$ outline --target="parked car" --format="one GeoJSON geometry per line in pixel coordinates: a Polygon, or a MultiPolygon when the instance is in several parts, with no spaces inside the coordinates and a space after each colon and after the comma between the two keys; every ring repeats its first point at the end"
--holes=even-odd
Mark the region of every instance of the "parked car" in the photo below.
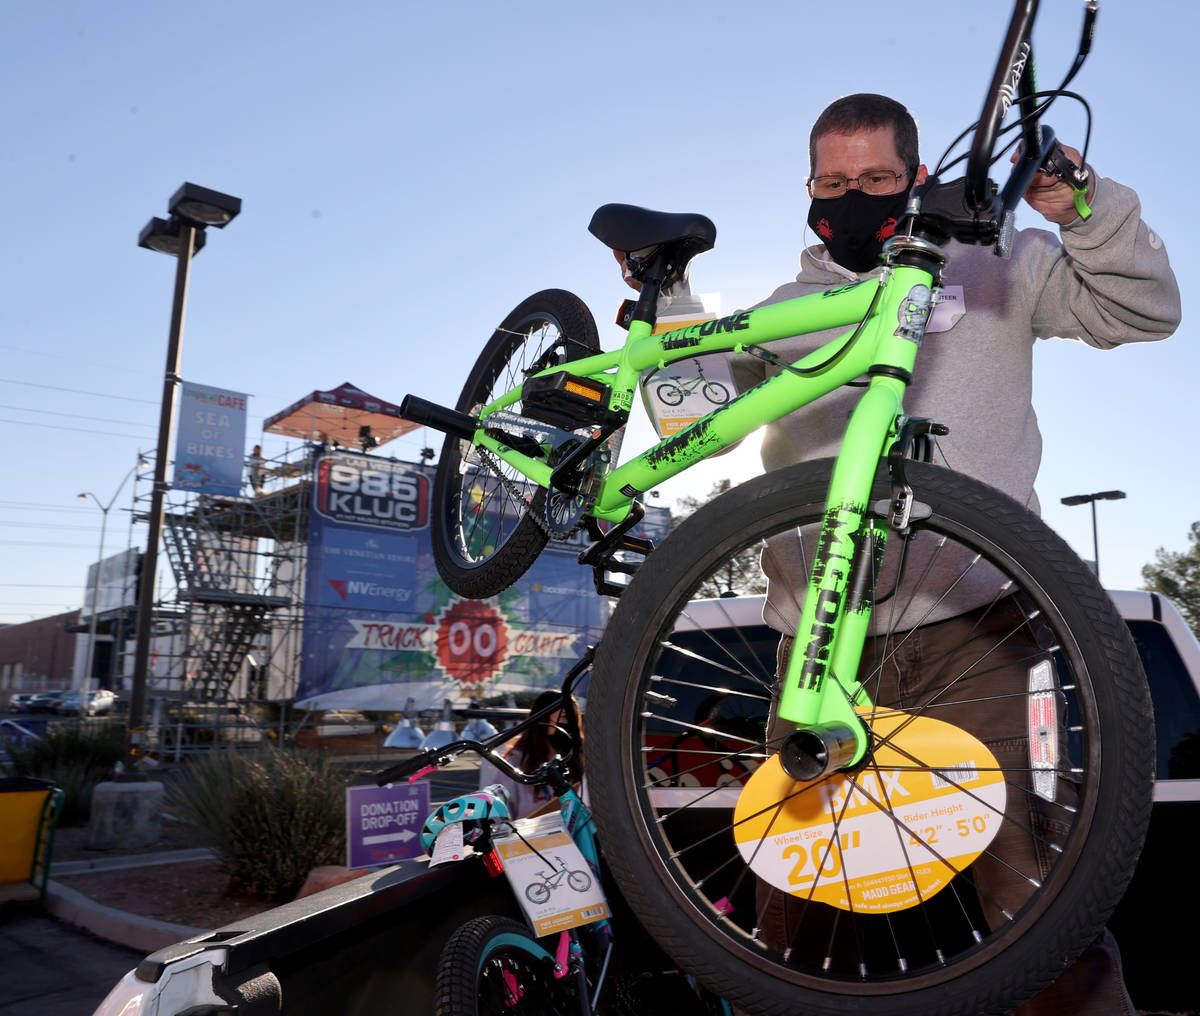
{"type": "Polygon", "coordinates": [[[52,712],[57,701],[68,694],[68,690],[48,690],[34,693],[28,701],[26,712],[52,712]]]}
{"type": "Polygon", "coordinates": [[[61,715],[86,715],[91,716],[111,713],[116,703],[116,694],[107,688],[83,693],[73,691],[65,694],[51,704],[51,710],[61,715]]]}
{"type": "Polygon", "coordinates": [[[33,693],[22,693],[18,692],[10,695],[9,704],[9,710],[13,712],[27,712],[29,700],[33,697],[33,693]]]}
{"type": "Polygon", "coordinates": [[[88,710],[88,715],[102,715],[112,713],[116,707],[118,700],[116,693],[108,689],[100,689],[89,693],[88,710]]]}
{"type": "Polygon", "coordinates": [[[23,747],[38,737],[39,733],[35,730],[14,720],[5,719],[0,721],[0,764],[6,764],[11,760],[9,750],[13,746],[23,747]]]}

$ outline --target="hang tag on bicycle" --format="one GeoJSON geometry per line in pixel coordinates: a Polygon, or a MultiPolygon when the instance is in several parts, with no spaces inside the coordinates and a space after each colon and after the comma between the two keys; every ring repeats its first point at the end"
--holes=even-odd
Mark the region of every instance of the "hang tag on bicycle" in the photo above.
{"type": "Polygon", "coordinates": [[[430,867],[449,862],[461,861],[467,856],[467,852],[464,841],[463,825],[459,822],[451,822],[440,830],[435,840],[430,860],[430,867]]]}
{"type": "Polygon", "coordinates": [[[505,874],[534,933],[540,937],[610,917],[610,910],[599,882],[578,847],[563,828],[561,815],[556,813],[531,819],[518,820],[512,833],[493,836],[493,844],[503,860],[505,874]]]}
{"type": "MultiPolygon", "coordinates": [[[[733,382],[728,353],[713,353],[701,356],[685,357],[657,370],[644,371],[640,379],[640,388],[644,407],[659,436],[671,436],[731,399],[736,392],[733,382]]],[[[697,344],[706,324],[710,327],[719,315],[720,297],[717,293],[695,295],[687,293],[661,303],[653,335],[682,330],[678,348],[686,350],[688,344],[697,344]]]]}

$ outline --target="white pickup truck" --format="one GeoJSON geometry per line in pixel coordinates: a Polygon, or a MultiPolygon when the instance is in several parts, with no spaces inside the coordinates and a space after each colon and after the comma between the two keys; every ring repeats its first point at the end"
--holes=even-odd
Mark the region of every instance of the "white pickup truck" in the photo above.
{"type": "MultiPolygon", "coordinates": [[[[96,1016],[136,1011],[141,1016],[175,1016],[236,1011],[241,1016],[264,1014],[421,1014],[433,1010],[433,972],[444,941],[463,921],[482,913],[516,913],[504,880],[490,881],[479,864],[432,868],[417,860],[399,865],[150,954],[115,990],[96,1016]],[[140,1008],[123,1010],[122,1005],[140,994],[140,1008]]],[[[1141,1011],[1193,1011],[1200,1000],[1194,970],[1194,935],[1178,931],[1200,907],[1200,881],[1194,877],[1194,836],[1200,825],[1200,645],[1171,603],[1155,593],[1112,592],[1113,599],[1130,628],[1147,671],[1156,714],[1158,743],[1153,813],[1145,849],[1128,892],[1109,924],[1121,945],[1129,991],[1141,1011]]],[[[752,652],[773,669],[777,634],[761,623],[761,598],[749,597],[694,603],[687,613],[698,623],[697,641],[715,638],[742,652],[752,652]]]]}

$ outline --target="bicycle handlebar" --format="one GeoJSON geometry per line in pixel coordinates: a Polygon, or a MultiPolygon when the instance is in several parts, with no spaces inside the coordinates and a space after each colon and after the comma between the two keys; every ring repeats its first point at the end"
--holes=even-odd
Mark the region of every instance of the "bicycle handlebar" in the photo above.
{"type": "MultiPolygon", "coordinates": [[[[1029,38],[1038,7],[1038,0],[1017,0],[1005,39],[973,140],[966,168],[966,198],[973,211],[982,212],[993,205],[989,175],[992,153],[1001,123],[1015,98],[1024,105],[1032,93],[1032,49],[1029,38]]],[[[1024,128],[1025,149],[1021,161],[1036,160],[1034,172],[1042,157],[1041,140],[1036,123],[1029,121],[1024,128]]]]}
{"type": "MultiPolygon", "coordinates": [[[[515,766],[504,756],[495,751],[495,746],[510,740],[519,732],[518,728],[513,728],[483,742],[470,739],[461,739],[437,748],[427,750],[382,771],[375,776],[376,785],[381,786],[403,780],[414,782],[433,770],[445,765],[461,754],[471,752],[490,762],[511,779],[524,784],[536,784],[552,782],[551,770],[565,761],[556,756],[533,771],[528,773],[515,766]]],[[[550,711],[539,711],[538,718],[550,711]]],[[[531,717],[525,724],[532,721],[538,717],[531,717]]]]}
{"type": "MultiPolygon", "coordinates": [[[[1051,128],[1039,121],[1050,99],[1039,105],[1033,70],[1033,56],[1030,35],[1038,7],[1038,0],[1017,0],[979,121],[975,127],[964,177],[944,182],[933,175],[913,190],[907,215],[909,235],[916,232],[939,243],[949,237],[963,242],[994,245],[998,254],[1007,254],[1014,230],[1015,210],[1039,170],[1045,170],[1079,185],[1079,178],[1087,179],[1085,170],[1055,156],[1060,151],[1051,128]],[[1023,146],[1002,189],[988,177],[1003,120],[1014,103],[1018,103],[1023,146]],[[1063,172],[1063,161],[1071,172],[1063,172]]],[[[1059,94],[1076,72],[1089,52],[1099,0],[1086,0],[1083,32],[1074,64],[1059,89],[1050,96],[1059,94]]]]}
{"type": "Polygon", "coordinates": [[[557,790],[563,779],[563,768],[578,751],[581,744],[577,709],[572,705],[567,710],[566,729],[571,738],[572,748],[566,758],[555,756],[532,772],[526,773],[496,751],[496,747],[518,736],[532,725],[548,717],[572,701],[573,687],[594,659],[594,647],[589,646],[585,653],[569,670],[563,680],[560,699],[552,702],[508,729],[484,741],[461,739],[440,747],[428,749],[376,774],[375,781],[380,786],[406,779],[412,782],[466,752],[471,752],[490,762],[511,779],[524,784],[551,784],[557,790]]]}

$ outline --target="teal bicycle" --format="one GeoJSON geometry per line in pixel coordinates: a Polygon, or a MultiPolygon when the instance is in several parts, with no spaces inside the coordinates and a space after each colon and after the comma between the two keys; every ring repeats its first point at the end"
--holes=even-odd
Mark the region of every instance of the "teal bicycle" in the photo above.
{"type": "Polygon", "coordinates": [[[880,278],[654,335],[657,296],[682,278],[690,259],[716,241],[709,219],[607,204],[594,214],[591,232],[622,253],[642,287],[622,349],[600,353],[592,316],[578,299],[558,289],[536,294],[509,315],[484,349],[454,410],[408,397],[406,416],[447,432],[434,489],[433,544],[442,578],[462,596],[492,596],[519,577],[548,542],[585,528],[592,541],[579,560],[595,569],[597,590],[620,597],[598,650],[585,715],[594,758],[589,775],[598,828],[616,880],[647,929],[675,960],[736,1006],[753,1013],[977,1013],[1006,1011],[1056,977],[1096,938],[1132,875],[1149,817],[1154,737],[1149,693],[1128,633],[1089,569],[1035,515],[996,490],[930,462],[945,427],[902,408],[952,240],[1009,249],[1015,208],[1037,171],[1057,173],[1085,192],[1084,169],[1067,164],[1043,115],[1086,58],[1097,5],[1088,2],[1079,54],[1058,90],[1036,90],[1030,39],[1037,0],[1018,0],[960,179],[944,180],[949,157],[915,194],[885,254],[880,278]],[[747,482],[700,509],[655,549],[631,536],[642,493],[751,432],[847,384],[863,387],[837,459],[800,464],[747,482]],[[712,352],[759,356],[778,372],[627,463],[613,465],[640,374],[712,352]],[[771,585],[771,624],[794,638],[781,680],[735,637],[699,652],[679,636],[701,629],[691,605],[701,583],[749,548],[757,548],[771,585]],[[773,339],[837,328],[844,334],[794,363],[781,362],[768,348],[773,339]],[[1002,188],[988,179],[1009,131],[1023,148],[1002,188]],[[609,571],[634,573],[623,587],[609,571]]]}
{"type": "MultiPolygon", "coordinates": [[[[677,1016],[731,1016],[730,1007],[676,970],[636,931],[623,910],[611,913],[603,895],[591,895],[576,920],[562,918],[582,905],[572,902],[554,912],[527,914],[529,925],[500,914],[476,917],[459,927],[448,940],[438,964],[436,1016],[594,1016],[638,1016],[649,1011],[668,1011],[677,1016]]],[[[522,853],[534,855],[543,867],[524,888],[524,895],[536,907],[543,907],[559,888],[566,895],[587,894],[600,879],[602,865],[591,814],[573,786],[582,744],[576,709],[563,706],[573,701],[571,690],[593,662],[589,651],[564,678],[561,699],[484,742],[465,739],[423,752],[377,774],[380,785],[404,778],[412,782],[469,752],[489,761],[512,780],[529,785],[548,786],[557,800],[562,832],[527,838],[510,819],[507,792],[497,784],[442,804],[426,817],[421,836],[422,847],[432,855],[439,837],[450,826],[460,826],[459,843],[471,846],[466,856],[481,859],[490,876],[497,877],[518,864],[522,853]],[[571,747],[529,772],[513,766],[502,747],[533,724],[550,722],[551,715],[562,712],[561,732],[571,747]],[[580,867],[570,869],[558,853],[567,840],[579,849],[580,867]]]]}

